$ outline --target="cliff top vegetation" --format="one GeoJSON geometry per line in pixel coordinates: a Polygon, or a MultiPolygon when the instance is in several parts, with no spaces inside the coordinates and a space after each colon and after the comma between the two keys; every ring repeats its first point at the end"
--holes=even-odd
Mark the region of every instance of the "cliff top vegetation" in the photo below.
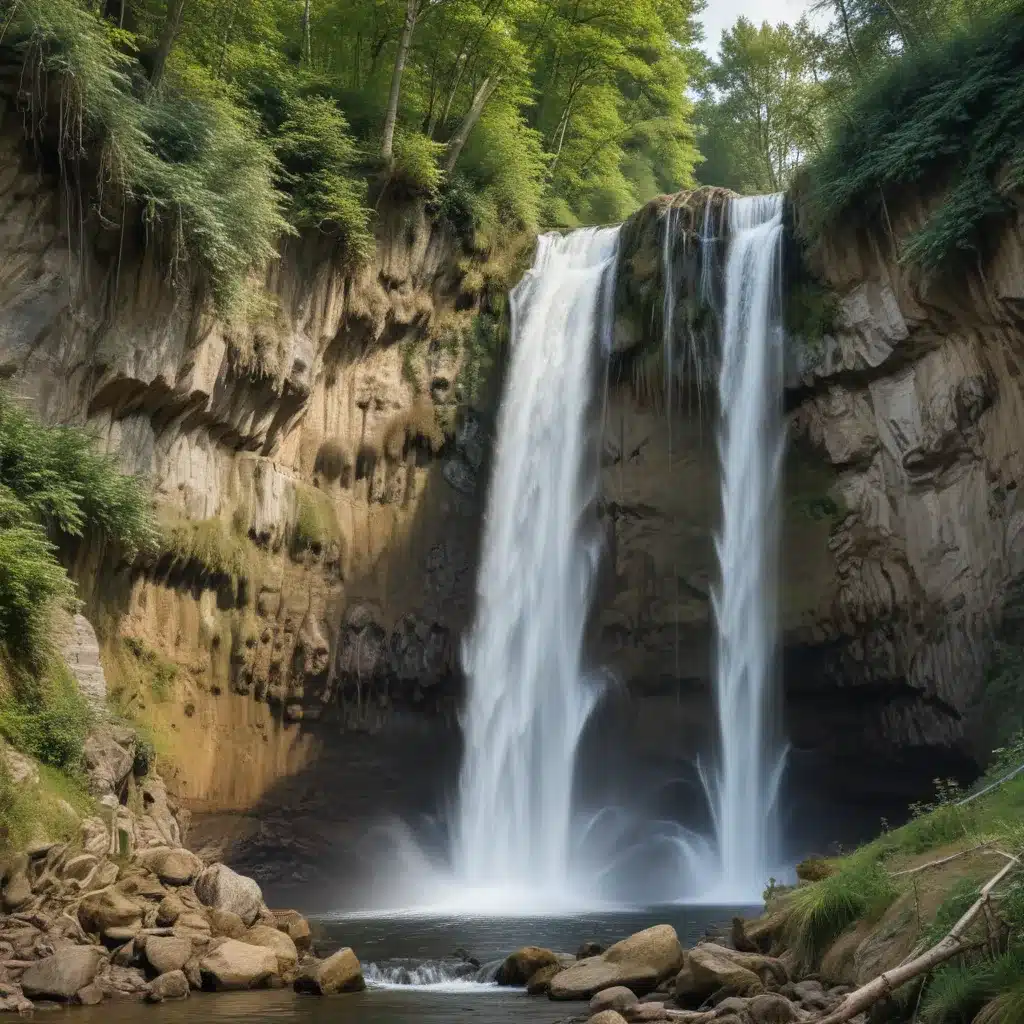
{"type": "Polygon", "coordinates": [[[365,256],[372,240],[374,206],[385,189],[423,197],[477,245],[487,246],[515,232],[620,219],[657,193],[688,185],[697,158],[687,93],[696,35],[693,19],[703,0],[647,0],[626,4],[587,0],[3,0],[3,61],[20,69],[17,91],[37,141],[56,143],[66,171],[83,163],[98,174],[97,201],[107,222],[123,226],[137,217],[163,237],[175,262],[195,261],[205,270],[217,301],[230,305],[248,271],[272,258],[281,234],[314,227],[335,236],[354,260],[365,256]]]}

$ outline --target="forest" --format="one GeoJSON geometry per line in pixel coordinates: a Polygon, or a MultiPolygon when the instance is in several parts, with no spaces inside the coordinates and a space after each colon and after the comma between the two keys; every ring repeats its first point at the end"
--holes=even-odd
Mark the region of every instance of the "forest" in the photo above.
{"type": "MultiPolygon", "coordinates": [[[[818,197],[822,216],[838,201],[826,182],[856,188],[833,168],[848,163],[856,132],[886,130],[880,119],[850,114],[893,111],[893,91],[957,74],[945,50],[958,45],[961,65],[980,37],[993,39],[1001,55],[992,85],[1019,56],[1019,36],[990,28],[1002,10],[1019,31],[1020,3],[1012,0],[817,0],[814,21],[758,26],[741,17],[722,37],[716,60],[701,50],[700,0],[331,0],[5,0],[0,60],[19,74],[19,95],[33,132],[57,147],[66,166],[87,153],[108,222],[138,215],[167,239],[172,260],[193,261],[205,271],[221,307],[237,302],[247,273],[275,256],[280,236],[311,228],[334,235],[351,260],[364,259],[371,246],[375,206],[384,190],[423,197],[480,249],[493,249],[537,230],[617,222],[655,195],[704,183],[750,192],[782,191],[807,161],[820,165],[826,188],[818,197]]],[[[977,179],[1005,161],[1022,106],[1019,88],[1002,90],[998,113],[963,132],[993,158],[989,167],[976,169],[958,199],[959,207],[990,208],[994,197],[977,179]]],[[[947,151],[934,123],[909,139],[907,150],[947,151]]],[[[985,83],[970,77],[959,107],[937,114],[958,124],[985,83]]],[[[861,179],[879,173],[888,153],[874,147],[861,179]]],[[[895,174],[910,174],[902,149],[890,156],[895,174]]],[[[967,239],[961,223],[942,229],[958,245],[967,239]]]]}

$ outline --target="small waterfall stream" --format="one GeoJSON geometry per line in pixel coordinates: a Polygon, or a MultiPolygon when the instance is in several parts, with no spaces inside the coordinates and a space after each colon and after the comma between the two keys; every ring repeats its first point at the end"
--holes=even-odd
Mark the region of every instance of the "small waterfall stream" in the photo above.
{"type": "Polygon", "coordinates": [[[714,817],[718,861],[715,891],[718,898],[734,900],[758,898],[772,871],[776,842],[774,809],[785,754],[776,740],[773,701],[776,679],[779,486],[784,439],[782,388],[781,262],[783,195],[731,198],[728,203],[728,251],[725,272],[724,318],[719,375],[719,454],[721,469],[722,521],[716,544],[721,580],[712,597],[717,634],[714,687],[719,731],[719,757],[714,774],[704,778],[714,817]]]}
{"type": "Polygon", "coordinates": [[[597,698],[597,686],[584,678],[581,660],[583,634],[599,552],[598,540],[584,522],[598,483],[588,468],[586,428],[598,348],[605,341],[619,233],[616,227],[541,236],[533,267],[512,293],[512,353],[496,435],[498,441],[485,521],[476,618],[463,652],[470,693],[463,723],[465,748],[459,786],[452,861],[454,880],[465,891],[477,891],[481,906],[509,908],[542,887],[548,900],[566,901],[573,887],[570,866],[573,773],[578,740],[597,698]]]}

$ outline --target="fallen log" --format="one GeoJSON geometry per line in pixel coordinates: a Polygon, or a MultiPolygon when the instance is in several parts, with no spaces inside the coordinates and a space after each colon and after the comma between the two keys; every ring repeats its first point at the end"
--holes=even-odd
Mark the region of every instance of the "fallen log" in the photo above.
{"type": "Polygon", "coordinates": [[[975,919],[988,905],[992,890],[1021,864],[1018,858],[997,849],[999,854],[1007,859],[1007,864],[984,885],[978,899],[937,944],[918,956],[876,978],[847,995],[841,1004],[829,1014],[817,1019],[817,1024],[844,1024],[909,981],[928,973],[937,966],[971,947],[963,935],[975,919]]]}

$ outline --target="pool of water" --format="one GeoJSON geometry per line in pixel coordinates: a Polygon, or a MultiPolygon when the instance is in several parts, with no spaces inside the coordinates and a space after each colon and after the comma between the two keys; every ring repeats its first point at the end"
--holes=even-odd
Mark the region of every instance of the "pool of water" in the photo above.
{"type": "Polygon", "coordinates": [[[523,991],[499,988],[464,963],[466,954],[485,965],[528,943],[573,953],[585,940],[608,944],[652,924],[672,923],[685,947],[700,938],[708,928],[728,922],[735,912],[757,912],[750,908],[675,905],[617,911],[601,911],[557,917],[525,917],[487,918],[403,915],[346,917],[330,915],[312,919],[318,952],[324,953],[346,944],[353,947],[366,967],[367,977],[375,980],[366,992],[327,999],[295,995],[289,990],[219,994],[196,993],[186,1001],[142,1008],[133,1003],[107,1003],[75,1012],[81,1024],[138,1024],[142,1019],[158,1024],[182,1024],[186,1021],[240,1022],[330,1024],[503,1024],[514,1021],[530,1024],[555,1024],[578,1015],[582,1007],[526,996],[523,991]]]}

